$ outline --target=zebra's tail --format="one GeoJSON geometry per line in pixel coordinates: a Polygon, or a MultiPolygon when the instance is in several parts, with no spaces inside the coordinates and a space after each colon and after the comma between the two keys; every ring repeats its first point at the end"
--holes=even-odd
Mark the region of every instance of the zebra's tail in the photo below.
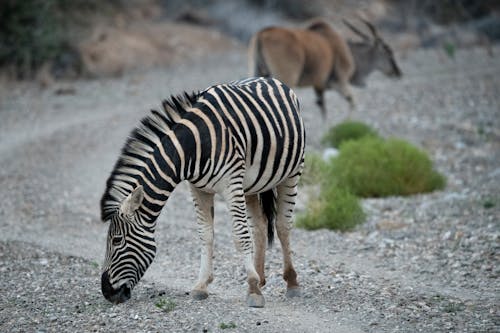
{"type": "Polygon", "coordinates": [[[276,208],[277,200],[275,192],[273,189],[264,192],[259,194],[260,203],[264,214],[267,219],[268,227],[268,246],[271,247],[273,243],[274,239],[274,226],[276,215],[276,208]]]}

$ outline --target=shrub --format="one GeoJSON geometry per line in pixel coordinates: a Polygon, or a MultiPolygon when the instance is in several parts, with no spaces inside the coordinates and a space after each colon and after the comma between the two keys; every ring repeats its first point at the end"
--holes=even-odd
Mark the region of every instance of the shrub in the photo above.
{"type": "Polygon", "coordinates": [[[322,141],[323,144],[329,146],[337,148],[344,142],[350,140],[354,140],[362,138],[367,136],[374,137],[379,137],[376,131],[367,125],[363,123],[354,121],[346,121],[335,126],[329,129],[329,131],[323,136],[322,141]]]}
{"type": "Polygon", "coordinates": [[[491,199],[492,198],[488,198],[482,201],[484,202],[482,204],[485,209],[489,209],[495,207],[495,200],[491,199]]]}
{"type": "Polygon", "coordinates": [[[20,1],[9,0],[0,2],[0,66],[7,65],[12,65],[20,77],[30,76],[33,72],[45,62],[54,58],[60,51],[63,45],[62,30],[56,15],[56,9],[57,1],[53,0],[28,0],[20,1]]]}
{"type": "Polygon", "coordinates": [[[176,304],[173,300],[169,299],[161,298],[155,303],[155,306],[163,311],[168,313],[174,310],[176,306],[176,304]]]}
{"type": "Polygon", "coordinates": [[[309,153],[305,154],[304,171],[301,178],[301,185],[320,185],[320,194],[318,198],[313,199],[309,202],[307,212],[299,216],[297,222],[297,226],[306,229],[312,230],[324,228],[345,231],[364,221],[364,214],[357,198],[347,190],[339,188],[330,177],[331,162],[326,162],[318,153],[309,153]]]}
{"type": "Polygon", "coordinates": [[[222,322],[220,323],[219,328],[222,329],[232,329],[237,327],[237,325],[233,322],[232,321],[228,323],[222,322]]]}
{"type": "Polygon", "coordinates": [[[308,205],[307,213],[298,216],[296,225],[301,228],[312,230],[324,228],[345,231],[352,229],[357,225],[364,222],[365,215],[359,203],[359,199],[347,190],[330,184],[330,186],[323,186],[319,197],[310,201],[308,205]]]}
{"type": "Polygon", "coordinates": [[[340,149],[340,155],[332,161],[329,173],[334,180],[339,186],[348,188],[354,194],[364,197],[379,197],[395,195],[408,195],[442,189],[445,185],[445,178],[434,170],[427,154],[405,141],[394,139],[384,140],[372,137],[366,137],[359,140],[346,142],[340,149]]]}
{"type": "Polygon", "coordinates": [[[325,162],[319,154],[315,153],[306,153],[304,160],[304,169],[302,175],[300,179],[300,185],[308,185],[319,184],[323,179],[325,174],[328,167],[327,162],[325,162]]]}
{"type": "Polygon", "coordinates": [[[125,2],[121,0],[109,0],[105,1],[95,0],[1,0],[0,5],[0,67],[13,69],[12,73],[21,78],[30,78],[42,65],[60,61],[67,61],[60,58],[71,56],[75,52],[70,42],[71,38],[71,32],[74,34],[85,27],[90,27],[93,21],[92,17],[102,14],[105,18],[115,14],[125,2]]]}

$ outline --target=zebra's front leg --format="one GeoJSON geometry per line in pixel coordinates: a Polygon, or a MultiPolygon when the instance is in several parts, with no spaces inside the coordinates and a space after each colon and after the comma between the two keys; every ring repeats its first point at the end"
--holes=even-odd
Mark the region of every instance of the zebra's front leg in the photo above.
{"type": "Polygon", "coordinates": [[[213,281],[213,254],[214,232],[214,194],[202,191],[191,185],[191,191],[196,211],[199,237],[202,242],[201,255],[201,260],[198,280],[191,293],[193,298],[199,300],[206,299],[208,296],[207,286],[213,281]]]}
{"type": "Polygon", "coordinates": [[[276,231],[282,247],[284,268],[283,273],[283,278],[287,283],[286,297],[295,297],[300,296],[300,288],[297,279],[297,275],[292,263],[289,236],[293,221],[293,215],[297,193],[297,185],[300,174],[289,178],[277,187],[277,208],[276,231]]]}
{"type": "Polygon", "coordinates": [[[260,280],[255,268],[253,260],[253,244],[252,237],[248,223],[247,213],[245,199],[243,189],[241,183],[237,185],[233,184],[226,190],[225,197],[228,203],[228,207],[233,221],[233,238],[236,249],[244,256],[244,263],[247,274],[247,280],[249,288],[247,298],[247,303],[249,307],[264,307],[265,301],[259,287],[260,280]]]}

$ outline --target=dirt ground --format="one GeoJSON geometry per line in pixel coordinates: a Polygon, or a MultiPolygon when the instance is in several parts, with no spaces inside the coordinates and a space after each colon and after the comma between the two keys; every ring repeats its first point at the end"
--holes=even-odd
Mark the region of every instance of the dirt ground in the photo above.
{"type": "MultiPolygon", "coordinates": [[[[363,200],[363,206],[368,216],[367,222],[352,232],[344,233],[322,230],[313,232],[293,230],[294,259],[303,291],[302,298],[290,300],[284,297],[285,286],[281,277],[281,260],[279,244],[269,250],[267,263],[266,308],[252,309],[246,307],[244,273],[241,259],[232,245],[229,219],[223,202],[218,201],[216,207],[216,231],[215,278],[206,301],[194,301],[188,294],[195,281],[199,265],[199,247],[192,203],[185,183],[176,190],[161,215],[157,232],[158,256],[126,304],[111,305],[100,295],[100,268],[104,255],[107,226],[100,223],[98,203],[108,176],[128,133],[150,108],[157,107],[164,97],[244,77],[247,71],[245,53],[239,49],[178,66],[131,73],[115,78],[60,82],[43,90],[33,83],[2,83],[0,94],[0,332],[218,332],[491,332],[500,330],[500,227],[500,48],[496,47],[491,58],[484,49],[458,50],[453,60],[439,50],[413,52],[400,62],[404,77],[396,82],[374,73],[365,90],[354,90],[359,105],[350,117],[369,123],[383,135],[407,139],[430,153],[437,169],[449,179],[445,190],[425,195],[363,200]]],[[[328,121],[322,122],[311,89],[296,89],[301,101],[308,138],[308,151],[320,149],[319,141],[326,128],[347,118],[348,106],[335,92],[327,93],[328,121]]],[[[302,189],[297,211],[303,211],[307,201],[307,189],[302,189]]]]}

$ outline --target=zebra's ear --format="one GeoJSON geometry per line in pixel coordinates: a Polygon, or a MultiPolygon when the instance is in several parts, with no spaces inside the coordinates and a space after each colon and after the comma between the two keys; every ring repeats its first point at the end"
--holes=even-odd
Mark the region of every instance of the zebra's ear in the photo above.
{"type": "Polygon", "coordinates": [[[121,205],[120,209],[122,213],[129,216],[134,214],[135,212],[140,206],[143,200],[144,196],[144,192],[143,187],[139,185],[124,199],[121,205]]]}

